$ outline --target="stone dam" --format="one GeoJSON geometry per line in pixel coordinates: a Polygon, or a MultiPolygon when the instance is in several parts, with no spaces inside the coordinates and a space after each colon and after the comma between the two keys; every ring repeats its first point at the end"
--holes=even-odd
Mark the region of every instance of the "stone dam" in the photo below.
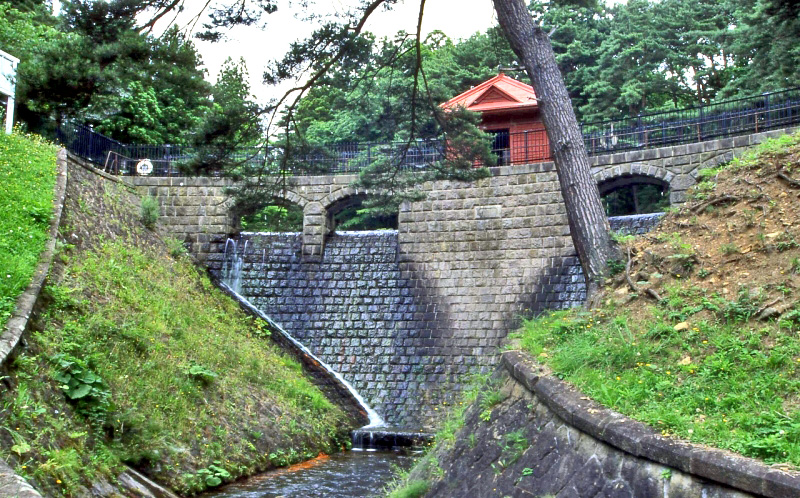
{"type": "MultiPolygon", "coordinates": [[[[236,230],[237,220],[231,219],[224,180],[208,178],[123,177],[142,193],[159,199],[162,229],[183,241],[212,272],[222,273],[226,256],[242,258],[241,292],[351,382],[389,423],[406,427],[432,428],[442,403],[450,403],[470,372],[487,371],[496,366],[499,346],[522,316],[578,304],[584,299],[583,279],[571,241],[555,169],[552,162],[492,168],[492,177],[474,182],[439,181],[422,185],[426,199],[401,205],[397,231],[352,234],[335,232],[332,217],[356,197],[368,195],[351,187],[354,176],[290,177],[280,202],[293,203],[303,209],[303,232],[296,234],[241,235],[234,252],[227,240],[236,230]]],[[[784,132],[780,131],[678,146],[591,157],[592,172],[600,187],[631,182],[658,183],[668,187],[672,204],[683,202],[700,169],[728,161],[751,145],[784,132]]],[[[655,223],[654,217],[613,221],[640,232],[655,223]]]]}
{"type": "MultiPolygon", "coordinates": [[[[457,334],[450,330],[443,314],[437,312],[437,303],[425,290],[424,282],[416,281],[413,272],[404,270],[400,260],[397,230],[334,233],[327,238],[322,258],[310,261],[302,256],[302,233],[244,233],[228,245],[218,272],[227,282],[236,282],[237,291],[345,377],[390,424],[405,427],[426,426],[427,420],[420,417],[427,408],[437,412],[438,404],[453,400],[452,394],[468,379],[468,374],[493,367],[499,343],[507,330],[497,329],[488,334],[483,327],[457,334]]],[[[531,305],[556,309],[579,305],[586,296],[582,273],[575,257],[562,259],[563,264],[545,272],[535,297],[543,301],[531,305]]],[[[611,218],[615,230],[641,233],[654,225],[661,216],[657,214],[611,218]]]]}

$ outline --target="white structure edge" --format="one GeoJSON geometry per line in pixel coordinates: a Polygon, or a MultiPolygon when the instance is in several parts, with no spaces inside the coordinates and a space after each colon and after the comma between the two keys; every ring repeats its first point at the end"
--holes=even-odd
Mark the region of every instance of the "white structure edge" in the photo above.
{"type": "Polygon", "coordinates": [[[16,76],[16,71],[19,59],[1,50],[0,51],[0,93],[7,96],[6,108],[5,131],[8,134],[12,132],[14,120],[15,90],[16,76]]]}

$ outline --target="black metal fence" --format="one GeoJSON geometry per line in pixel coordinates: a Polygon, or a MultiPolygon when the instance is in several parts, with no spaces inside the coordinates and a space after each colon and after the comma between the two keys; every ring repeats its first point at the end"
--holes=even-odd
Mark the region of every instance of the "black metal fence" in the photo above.
{"type": "MultiPolygon", "coordinates": [[[[702,106],[642,115],[636,117],[580,124],[587,152],[592,155],[689,143],[751,133],[800,124],[800,87],[702,106]]],[[[284,148],[277,146],[239,148],[226,156],[227,161],[245,165],[260,165],[269,164],[297,175],[357,173],[377,161],[390,161],[405,169],[422,169],[446,158],[446,142],[440,139],[406,142],[364,143],[347,143],[299,147],[284,159],[284,148]]],[[[181,165],[198,154],[198,150],[192,146],[169,145],[134,145],[121,143],[80,124],[66,123],[57,129],[57,140],[73,153],[102,167],[109,172],[122,175],[172,176],[181,174],[181,165]]],[[[550,160],[550,149],[543,131],[528,131],[519,133],[507,133],[493,142],[499,164],[516,164],[550,160]]]]}
{"type": "Polygon", "coordinates": [[[591,156],[613,152],[691,143],[738,135],[755,133],[800,123],[800,87],[786,90],[706,105],[637,116],[629,118],[582,124],[581,129],[587,151],[591,156]]]}

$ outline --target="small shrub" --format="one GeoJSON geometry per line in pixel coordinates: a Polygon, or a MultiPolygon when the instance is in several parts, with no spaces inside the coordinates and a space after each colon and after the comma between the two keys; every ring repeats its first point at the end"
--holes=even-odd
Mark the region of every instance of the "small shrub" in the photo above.
{"type": "Polygon", "coordinates": [[[70,402],[76,406],[77,411],[87,417],[95,427],[100,427],[105,423],[108,413],[112,410],[110,390],[102,379],[84,361],[67,354],[57,354],[51,359],[59,371],[54,376],[70,402]]]}
{"type": "Polygon", "coordinates": [[[787,232],[783,232],[777,239],[775,247],[779,252],[783,252],[790,249],[796,248],[800,246],[792,235],[787,232]]]}
{"type": "Polygon", "coordinates": [[[730,322],[745,322],[756,314],[760,306],[760,300],[759,296],[754,296],[746,289],[741,289],[736,300],[728,303],[721,311],[725,319],[730,322]]]}
{"type": "Polygon", "coordinates": [[[169,254],[174,258],[178,258],[184,256],[188,254],[188,250],[184,243],[178,239],[171,237],[169,237],[164,240],[169,250],[169,254]]]}
{"type": "Polygon", "coordinates": [[[722,244],[719,248],[722,254],[724,255],[728,255],[735,254],[739,252],[739,248],[733,243],[728,243],[726,244],[722,244]]]}
{"type": "Polygon", "coordinates": [[[636,236],[628,234],[625,234],[621,232],[612,231],[610,234],[613,241],[622,246],[624,246],[634,241],[636,236]]]}
{"type": "Polygon", "coordinates": [[[142,199],[140,207],[140,215],[142,223],[148,228],[150,229],[154,228],[160,215],[160,208],[158,202],[155,197],[149,196],[142,199]]]}
{"type": "Polygon", "coordinates": [[[625,268],[626,264],[622,261],[618,259],[614,259],[608,261],[609,276],[614,276],[621,273],[625,268]]]}
{"type": "Polygon", "coordinates": [[[488,421],[490,420],[493,407],[505,400],[506,396],[500,391],[491,391],[486,393],[485,393],[480,402],[480,407],[483,409],[479,416],[483,421],[488,421]]]}

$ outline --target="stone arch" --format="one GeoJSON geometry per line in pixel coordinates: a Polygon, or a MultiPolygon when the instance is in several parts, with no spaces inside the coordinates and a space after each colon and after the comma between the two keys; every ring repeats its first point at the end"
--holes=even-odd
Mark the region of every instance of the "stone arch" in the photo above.
{"type": "Polygon", "coordinates": [[[293,191],[289,190],[286,190],[279,193],[281,198],[286,201],[299,206],[304,210],[309,201],[309,200],[293,191]]]}
{"type": "MultiPolygon", "coordinates": [[[[337,216],[350,208],[357,207],[361,205],[365,199],[369,197],[369,192],[365,190],[360,190],[350,187],[346,187],[330,194],[321,202],[325,207],[326,221],[326,225],[328,233],[332,233],[336,230],[338,223],[337,216]]],[[[396,228],[398,223],[399,211],[392,216],[372,218],[367,220],[367,227],[355,228],[349,229],[362,230],[392,228],[396,228]],[[375,222],[378,226],[368,226],[375,222]]]]}
{"type": "Polygon", "coordinates": [[[647,177],[662,181],[672,186],[671,183],[675,178],[674,174],[664,167],[649,165],[645,163],[627,163],[603,168],[593,174],[594,179],[598,185],[618,177],[647,177]]]}
{"type": "Polygon", "coordinates": [[[623,175],[598,182],[598,187],[601,196],[619,188],[634,185],[655,185],[663,188],[667,190],[670,188],[670,184],[661,178],[644,175],[623,175]]]}
{"type": "Polygon", "coordinates": [[[322,206],[328,211],[333,205],[345,198],[359,196],[366,196],[369,192],[365,190],[359,190],[351,186],[346,186],[330,193],[319,201],[322,206]]]}
{"type": "Polygon", "coordinates": [[[609,215],[619,215],[644,214],[661,211],[666,207],[665,200],[671,202],[671,197],[663,197],[671,195],[672,187],[666,179],[668,175],[653,176],[639,173],[627,173],[617,176],[610,177],[598,182],[599,193],[604,200],[604,204],[609,215]]]}
{"type": "Polygon", "coordinates": [[[240,221],[243,216],[247,216],[257,212],[261,209],[267,206],[282,206],[288,208],[297,208],[304,213],[310,201],[297,193],[289,190],[284,190],[267,195],[256,204],[245,210],[235,210],[231,199],[226,207],[227,211],[228,210],[232,226],[241,228],[240,221]]]}

